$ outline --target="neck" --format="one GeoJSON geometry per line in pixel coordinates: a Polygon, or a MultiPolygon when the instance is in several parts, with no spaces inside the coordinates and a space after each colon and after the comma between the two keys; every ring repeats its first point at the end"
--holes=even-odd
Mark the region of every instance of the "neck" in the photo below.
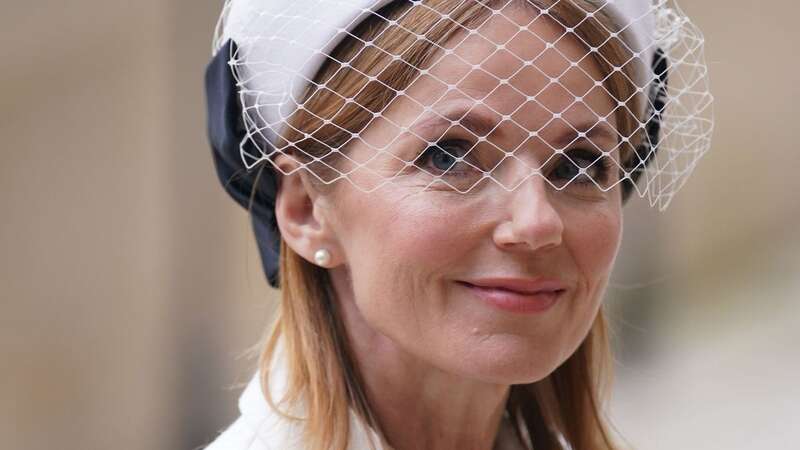
{"type": "Polygon", "coordinates": [[[395,450],[418,449],[447,449],[488,450],[492,449],[501,423],[509,390],[507,386],[489,385],[467,380],[430,368],[408,369],[416,364],[382,357],[392,352],[367,352],[355,351],[356,355],[370,355],[365,358],[358,358],[370,403],[388,442],[395,450]]]}
{"type": "Polygon", "coordinates": [[[509,386],[487,383],[443,371],[399,348],[394,341],[368,326],[353,302],[340,297],[342,317],[351,345],[352,355],[359,369],[368,401],[385,440],[394,450],[429,449],[489,450],[493,448],[500,427],[509,393],[509,386]]]}

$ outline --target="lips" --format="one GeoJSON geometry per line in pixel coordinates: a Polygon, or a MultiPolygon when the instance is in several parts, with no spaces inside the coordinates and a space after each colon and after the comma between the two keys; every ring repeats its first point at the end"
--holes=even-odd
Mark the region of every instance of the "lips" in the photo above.
{"type": "Polygon", "coordinates": [[[554,279],[535,279],[513,278],[486,278],[477,280],[461,281],[463,283],[480,288],[491,289],[500,289],[509,291],[524,295],[531,295],[541,293],[562,291],[566,290],[566,285],[558,280],[554,279]]]}
{"type": "Polygon", "coordinates": [[[566,291],[566,285],[558,280],[553,279],[493,278],[467,281],[459,281],[458,283],[466,288],[481,300],[496,308],[507,311],[519,313],[534,313],[543,312],[551,308],[566,291]]]}

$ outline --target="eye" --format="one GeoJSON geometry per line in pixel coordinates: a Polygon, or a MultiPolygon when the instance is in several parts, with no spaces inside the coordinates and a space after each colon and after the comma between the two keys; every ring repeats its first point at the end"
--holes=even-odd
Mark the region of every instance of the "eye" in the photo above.
{"type": "Polygon", "coordinates": [[[417,160],[419,165],[432,173],[451,173],[472,169],[469,165],[464,164],[465,168],[462,170],[452,170],[460,162],[461,162],[468,151],[469,143],[462,140],[443,140],[431,146],[427,147],[417,160]]]}
{"type": "Polygon", "coordinates": [[[600,186],[606,186],[608,182],[610,162],[608,158],[594,151],[583,149],[575,149],[558,156],[555,161],[554,167],[550,172],[550,179],[556,187],[561,188],[569,184],[577,184],[578,186],[593,187],[595,183],[600,186]],[[581,169],[585,169],[583,174],[581,169]]]}

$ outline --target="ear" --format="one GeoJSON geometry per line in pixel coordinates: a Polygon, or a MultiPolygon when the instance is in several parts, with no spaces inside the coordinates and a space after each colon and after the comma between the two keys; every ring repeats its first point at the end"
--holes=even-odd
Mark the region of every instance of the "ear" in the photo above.
{"type": "Polygon", "coordinates": [[[330,269],[342,263],[343,255],[339,246],[327,215],[329,212],[327,199],[315,188],[306,172],[294,158],[285,154],[276,155],[275,163],[280,169],[275,207],[276,219],[282,238],[292,250],[311,263],[315,264],[314,254],[321,249],[327,249],[331,256],[330,262],[324,266],[330,269]]]}

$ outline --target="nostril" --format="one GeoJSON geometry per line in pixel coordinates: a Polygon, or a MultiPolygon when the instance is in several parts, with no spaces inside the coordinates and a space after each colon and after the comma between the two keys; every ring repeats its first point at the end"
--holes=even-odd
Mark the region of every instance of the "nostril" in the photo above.
{"type": "Polygon", "coordinates": [[[497,245],[502,248],[511,250],[516,249],[531,251],[549,249],[559,246],[562,242],[562,233],[560,227],[515,227],[509,222],[504,226],[498,226],[495,231],[494,240],[497,245]]]}

